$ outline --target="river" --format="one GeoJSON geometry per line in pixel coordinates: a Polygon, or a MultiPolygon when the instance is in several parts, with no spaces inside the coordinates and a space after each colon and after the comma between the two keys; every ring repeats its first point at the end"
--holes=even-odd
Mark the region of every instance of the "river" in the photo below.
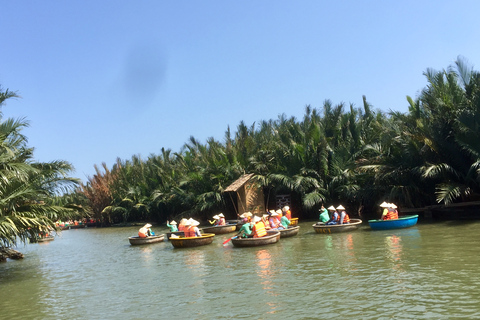
{"type": "MultiPolygon", "coordinates": [[[[253,248],[235,248],[230,244],[222,247],[222,242],[234,234],[216,236],[212,245],[186,249],[174,249],[169,242],[140,246],[130,246],[127,238],[136,234],[138,227],[65,230],[53,242],[23,245],[17,249],[25,254],[25,259],[0,264],[0,318],[7,319],[273,319],[480,319],[479,233],[480,221],[452,222],[420,223],[412,228],[387,231],[371,231],[367,224],[352,232],[327,235],[314,233],[311,222],[300,222],[300,233],[295,237],[282,239],[277,244],[253,248]]],[[[168,231],[162,227],[152,227],[157,234],[168,231]]]]}

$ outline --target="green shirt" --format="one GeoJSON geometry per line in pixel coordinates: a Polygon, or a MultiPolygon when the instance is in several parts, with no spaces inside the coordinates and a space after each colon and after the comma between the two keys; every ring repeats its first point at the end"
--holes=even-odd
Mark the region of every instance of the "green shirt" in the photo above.
{"type": "Polygon", "coordinates": [[[286,229],[287,229],[289,224],[290,224],[290,222],[286,216],[282,216],[281,221],[280,219],[280,224],[286,229]]]}
{"type": "Polygon", "coordinates": [[[327,208],[326,210],[325,208],[320,214],[319,218],[321,222],[325,223],[329,221],[330,219],[328,212],[327,208]]]}
{"type": "Polygon", "coordinates": [[[167,223],[167,227],[170,228],[170,232],[177,232],[178,230],[177,225],[171,225],[167,223]]]}
{"type": "Polygon", "coordinates": [[[246,237],[246,236],[251,234],[252,232],[252,226],[247,222],[248,223],[243,224],[239,231],[239,235],[240,233],[242,237],[246,237]]]}

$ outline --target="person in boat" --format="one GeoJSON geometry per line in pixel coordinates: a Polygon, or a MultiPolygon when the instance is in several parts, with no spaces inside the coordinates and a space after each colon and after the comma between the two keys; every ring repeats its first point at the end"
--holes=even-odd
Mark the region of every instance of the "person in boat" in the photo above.
{"type": "Polygon", "coordinates": [[[256,215],[253,219],[253,229],[252,227],[253,238],[258,238],[263,237],[267,235],[266,229],[264,223],[263,223],[261,218],[257,216],[256,215]]]}
{"type": "Polygon", "coordinates": [[[280,225],[285,229],[287,229],[291,222],[290,221],[287,217],[286,215],[282,215],[280,221],[280,225]]]}
{"type": "Polygon", "coordinates": [[[290,221],[292,217],[291,216],[291,211],[289,207],[290,206],[285,206],[282,208],[283,216],[286,216],[289,221],[290,221]]]}
{"type": "MultiPolygon", "coordinates": [[[[320,213],[319,218],[320,222],[325,223],[329,221],[330,219],[329,213],[327,209],[322,205],[320,209],[319,208],[320,213]]],[[[332,208],[334,209],[333,206],[332,208]]]]}
{"type": "Polygon", "coordinates": [[[391,203],[385,203],[385,202],[380,205],[380,206],[384,208],[382,215],[382,220],[385,220],[398,219],[398,211],[396,210],[397,206],[395,204],[391,203]]]}
{"type": "Polygon", "coordinates": [[[218,215],[219,219],[220,220],[218,220],[216,225],[221,226],[227,225],[226,224],[225,215],[224,217],[223,213],[221,213],[218,215]]]}
{"type": "Polygon", "coordinates": [[[333,225],[338,224],[340,220],[340,216],[335,208],[336,207],[331,206],[327,209],[330,211],[331,215],[330,220],[325,223],[327,225],[333,225]]]}
{"type": "Polygon", "coordinates": [[[276,230],[278,228],[279,224],[279,220],[277,218],[278,215],[276,211],[272,210],[270,210],[269,215],[269,220],[268,218],[269,224],[271,229],[276,230]]]}
{"type": "Polygon", "coordinates": [[[253,236],[252,231],[253,233],[252,229],[254,224],[252,220],[249,221],[244,224],[243,224],[238,233],[236,236],[236,237],[240,237],[244,238],[251,237],[253,236]]]}
{"type": "Polygon", "coordinates": [[[193,235],[190,236],[199,237],[201,236],[201,233],[198,227],[199,224],[201,224],[197,221],[192,219],[191,223],[190,232],[191,235],[193,231],[193,235]]]}
{"type": "Polygon", "coordinates": [[[177,225],[177,223],[173,220],[169,223],[168,219],[167,222],[166,226],[167,224],[167,226],[170,230],[170,232],[175,232],[179,231],[177,225]]]}
{"type": "Polygon", "coordinates": [[[215,226],[219,225],[218,224],[219,219],[220,221],[220,217],[217,215],[215,215],[211,218],[213,218],[212,222],[211,220],[208,220],[210,224],[213,224],[215,226]]]}
{"type": "Polygon", "coordinates": [[[143,226],[143,227],[139,229],[138,234],[139,237],[142,238],[146,238],[146,237],[154,235],[154,233],[151,229],[152,225],[148,223],[143,226]]]}
{"type": "Polygon", "coordinates": [[[192,219],[183,219],[185,220],[183,223],[184,229],[183,227],[184,237],[194,237],[195,235],[194,231],[191,224],[192,219]]]}
{"type": "Polygon", "coordinates": [[[340,205],[336,208],[340,218],[338,222],[338,224],[346,224],[350,223],[350,219],[348,214],[347,214],[345,210],[347,210],[341,205],[340,205]]]}
{"type": "Polygon", "coordinates": [[[182,218],[179,223],[178,227],[178,231],[184,232],[185,226],[185,224],[187,220],[188,219],[182,218]]]}

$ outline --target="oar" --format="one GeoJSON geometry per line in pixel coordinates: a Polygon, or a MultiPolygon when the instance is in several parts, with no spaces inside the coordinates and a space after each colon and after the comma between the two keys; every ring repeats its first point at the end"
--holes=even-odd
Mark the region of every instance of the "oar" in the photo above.
{"type": "Polygon", "coordinates": [[[233,239],[238,237],[239,236],[234,236],[230,238],[223,242],[223,245],[227,244],[229,241],[233,239]]]}

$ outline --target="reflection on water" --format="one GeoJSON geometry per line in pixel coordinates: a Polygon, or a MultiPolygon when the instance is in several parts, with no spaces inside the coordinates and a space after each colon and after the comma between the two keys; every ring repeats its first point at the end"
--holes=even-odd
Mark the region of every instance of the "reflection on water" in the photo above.
{"type": "Polygon", "coordinates": [[[136,234],[138,228],[82,229],[64,231],[61,236],[49,243],[28,245],[20,249],[27,257],[21,261],[9,261],[0,265],[0,318],[5,319],[85,319],[143,319],[147,318],[178,319],[186,317],[196,319],[317,319],[321,318],[356,319],[423,319],[480,318],[480,286],[478,245],[480,222],[452,225],[448,223],[426,224],[403,230],[372,231],[365,225],[355,232],[323,235],[314,233],[311,222],[300,223],[301,228],[298,236],[281,240],[277,244],[254,248],[236,248],[221,245],[228,237],[216,236],[213,244],[203,247],[174,250],[169,242],[140,246],[129,246],[127,237],[136,234]]]}

